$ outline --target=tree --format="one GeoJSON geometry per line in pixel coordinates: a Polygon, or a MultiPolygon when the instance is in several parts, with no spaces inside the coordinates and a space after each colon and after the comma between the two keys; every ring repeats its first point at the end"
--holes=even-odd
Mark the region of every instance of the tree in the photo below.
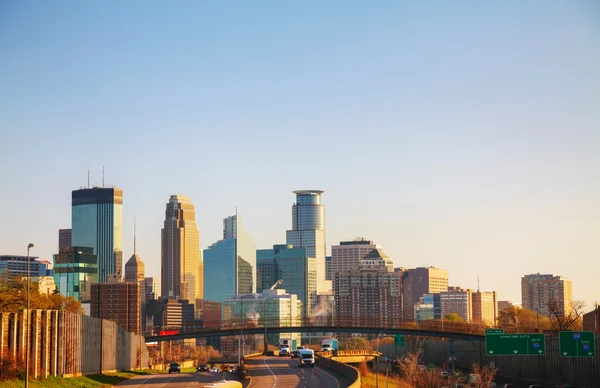
{"type": "MultiPolygon", "coordinates": [[[[0,312],[17,312],[26,308],[27,304],[27,279],[22,277],[13,277],[0,278],[0,312]]],[[[80,303],[71,297],[64,297],[58,293],[46,294],[40,293],[38,282],[31,282],[29,295],[30,305],[31,309],[61,310],[83,314],[84,312],[80,303]]]]}
{"type": "Polygon", "coordinates": [[[473,363],[472,366],[473,373],[480,376],[480,383],[477,384],[476,387],[490,387],[491,383],[492,383],[497,372],[497,368],[483,367],[477,363],[473,363]]]}
{"type": "Polygon", "coordinates": [[[512,306],[510,306],[500,311],[498,315],[498,326],[507,329],[513,329],[517,332],[536,332],[539,326],[540,331],[548,329],[550,325],[548,318],[533,311],[512,306]]]}
{"type": "Polygon", "coordinates": [[[344,348],[347,350],[372,350],[372,346],[371,345],[365,338],[359,337],[352,337],[345,341],[344,342],[344,348]]]}
{"type": "Polygon", "coordinates": [[[566,312],[561,309],[559,304],[552,300],[548,305],[548,313],[547,313],[550,324],[552,330],[557,332],[560,331],[577,330],[582,327],[582,318],[584,305],[584,301],[573,301],[570,306],[567,306],[566,312]]]}
{"type": "Polygon", "coordinates": [[[454,313],[450,313],[443,316],[444,321],[456,323],[463,323],[464,321],[458,314],[454,313]]]}

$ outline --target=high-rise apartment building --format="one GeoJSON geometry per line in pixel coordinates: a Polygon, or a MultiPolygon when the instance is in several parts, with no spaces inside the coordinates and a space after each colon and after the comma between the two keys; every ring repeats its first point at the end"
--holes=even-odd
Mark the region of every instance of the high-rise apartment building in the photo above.
{"type": "Polygon", "coordinates": [[[91,316],[116,322],[120,326],[124,328],[129,332],[140,333],[140,313],[139,284],[134,282],[125,282],[122,275],[114,274],[108,277],[108,281],[104,283],[94,283],[91,287],[91,303],[90,310],[91,316]]]}
{"type": "Polygon", "coordinates": [[[93,253],[93,248],[89,247],[66,246],[59,248],[59,254],[54,255],[54,282],[62,296],[67,296],[72,297],[80,302],[90,302],[91,293],[91,285],[98,282],[98,272],[97,255],[93,253]]]}
{"type": "Polygon", "coordinates": [[[265,249],[257,250],[257,277],[259,280],[259,287],[257,287],[257,292],[263,292],[263,290],[268,290],[279,281],[281,281],[278,287],[285,289],[288,293],[297,295],[297,297],[302,303],[302,317],[311,317],[312,306],[316,303],[317,292],[316,287],[316,265],[315,258],[308,257],[304,247],[293,247],[290,245],[274,245],[272,249],[265,249]]]}
{"type": "Polygon", "coordinates": [[[373,327],[385,327],[396,324],[402,319],[402,274],[394,270],[392,259],[387,256],[379,249],[374,249],[362,259],[357,267],[346,271],[334,273],[336,287],[334,291],[335,301],[335,322],[341,325],[349,324],[356,325],[367,324],[373,327]]]}
{"type": "Polygon", "coordinates": [[[472,291],[469,289],[463,289],[459,287],[448,287],[448,290],[440,293],[442,312],[442,317],[449,314],[456,313],[466,323],[470,323],[472,320],[472,291]]]}
{"type": "MultiPolygon", "coordinates": [[[[185,299],[194,306],[204,297],[203,275],[203,265],[200,255],[200,237],[195,218],[195,210],[190,198],[186,196],[171,195],[166,207],[164,225],[161,231],[161,293],[164,298],[185,299]]],[[[196,306],[196,311],[200,310],[196,306]]]]}
{"type": "Polygon", "coordinates": [[[239,214],[225,218],[223,224],[223,239],[213,244],[203,251],[204,263],[205,263],[204,280],[205,290],[204,299],[215,302],[221,302],[235,295],[253,293],[256,289],[256,247],[250,236],[243,227],[242,218],[239,214]]]}
{"type": "Polygon", "coordinates": [[[72,191],[72,226],[71,245],[81,247],[91,247],[98,258],[98,278],[100,282],[105,282],[109,274],[122,273],[123,264],[122,259],[122,224],[123,190],[112,187],[95,187],[81,189],[72,191]]]}
{"type": "Polygon", "coordinates": [[[538,273],[523,276],[521,281],[522,295],[522,308],[535,311],[542,315],[549,315],[549,305],[552,304],[556,306],[556,311],[568,313],[572,307],[572,285],[571,281],[560,276],[549,274],[542,274],[538,273]]]}
{"type": "Polygon", "coordinates": [[[358,267],[361,260],[375,249],[382,249],[372,241],[366,240],[363,238],[358,238],[352,241],[343,241],[338,245],[331,246],[332,255],[331,266],[332,277],[334,277],[336,272],[347,272],[358,267]]]}
{"type": "Polygon", "coordinates": [[[492,326],[495,326],[498,314],[498,305],[496,292],[482,292],[478,291],[472,293],[472,322],[476,324],[492,326]]]}
{"type": "Polygon", "coordinates": [[[296,196],[296,201],[292,208],[292,229],[286,232],[286,243],[296,247],[306,247],[308,257],[314,257],[316,261],[317,273],[317,290],[318,294],[326,294],[332,291],[331,281],[326,280],[326,270],[325,266],[326,248],[325,213],[325,206],[321,204],[321,194],[324,192],[320,190],[298,190],[293,192],[296,196]]]}
{"type": "Polygon", "coordinates": [[[412,298],[413,303],[417,303],[422,295],[426,294],[431,294],[444,292],[448,290],[448,271],[446,270],[433,267],[420,267],[408,270],[408,274],[411,278],[412,298]]]}
{"type": "Polygon", "coordinates": [[[59,238],[58,242],[59,250],[63,247],[67,247],[72,245],[71,241],[72,237],[72,230],[70,229],[59,229],[59,238]]]}

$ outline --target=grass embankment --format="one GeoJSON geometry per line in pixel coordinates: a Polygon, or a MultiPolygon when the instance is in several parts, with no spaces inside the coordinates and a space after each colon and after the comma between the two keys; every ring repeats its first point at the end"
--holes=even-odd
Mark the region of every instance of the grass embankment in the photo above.
{"type": "MultiPolygon", "coordinates": [[[[376,375],[372,372],[365,375],[361,373],[361,388],[376,388],[376,375]]],[[[397,376],[393,375],[389,376],[388,384],[390,387],[401,388],[412,388],[413,386],[405,382],[397,376]]],[[[380,373],[378,377],[379,387],[386,387],[386,378],[385,373],[383,374],[380,373]]]]}
{"type": "MultiPolygon", "coordinates": [[[[138,371],[127,371],[108,374],[96,375],[88,375],[80,377],[64,378],[51,376],[43,380],[29,380],[29,387],[36,388],[108,388],[128,379],[140,375],[144,375],[158,373],[162,372],[147,370],[140,370],[138,371]]],[[[22,388],[24,384],[24,380],[10,380],[8,381],[0,381],[1,388],[22,388]]]]}

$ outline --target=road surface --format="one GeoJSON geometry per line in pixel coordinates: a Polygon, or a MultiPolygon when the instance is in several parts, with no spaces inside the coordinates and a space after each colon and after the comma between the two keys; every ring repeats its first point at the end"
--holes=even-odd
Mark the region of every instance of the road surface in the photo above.
{"type": "Polygon", "coordinates": [[[236,380],[238,376],[237,373],[221,372],[190,372],[186,373],[162,374],[137,376],[134,378],[124,381],[117,385],[119,387],[138,388],[136,387],[145,388],[199,388],[210,382],[215,382],[223,379],[232,380],[236,380]]]}
{"type": "Polygon", "coordinates": [[[328,369],[315,365],[315,368],[305,367],[301,368],[297,366],[297,359],[291,359],[287,357],[261,357],[246,360],[246,364],[251,378],[250,383],[246,388],[338,388],[344,388],[349,386],[353,382],[346,378],[328,369]]]}

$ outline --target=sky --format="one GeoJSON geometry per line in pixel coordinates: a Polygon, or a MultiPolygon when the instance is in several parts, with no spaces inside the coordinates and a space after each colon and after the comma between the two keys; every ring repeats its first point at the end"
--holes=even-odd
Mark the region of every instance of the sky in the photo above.
{"type": "Polygon", "coordinates": [[[170,194],[189,195],[195,205],[202,249],[222,238],[222,219],[238,211],[259,249],[285,242],[285,231],[290,228],[295,189],[322,189],[327,211],[327,247],[360,236],[376,241],[399,267],[434,266],[449,270],[450,284],[475,289],[498,292],[499,299],[520,302],[520,278],[529,273],[554,273],[573,280],[573,299],[585,301],[588,310],[600,297],[600,146],[600,4],[595,1],[375,1],[180,1],[176,2],[118,1],[7,1],[0,2],[0,254],[26,254],[27,243],[34,242],[33,254],[49,260],[58,250],[58,229],[71,227],[71,191],[87,185],[88,168],[91,185],[101,185],[104,167],[106,184],[124,189],[124,262],[133,254],[133,218],[137,219],[137,251],[146,265],[147,276],[160,276],[160,234],[170,194]]]}

